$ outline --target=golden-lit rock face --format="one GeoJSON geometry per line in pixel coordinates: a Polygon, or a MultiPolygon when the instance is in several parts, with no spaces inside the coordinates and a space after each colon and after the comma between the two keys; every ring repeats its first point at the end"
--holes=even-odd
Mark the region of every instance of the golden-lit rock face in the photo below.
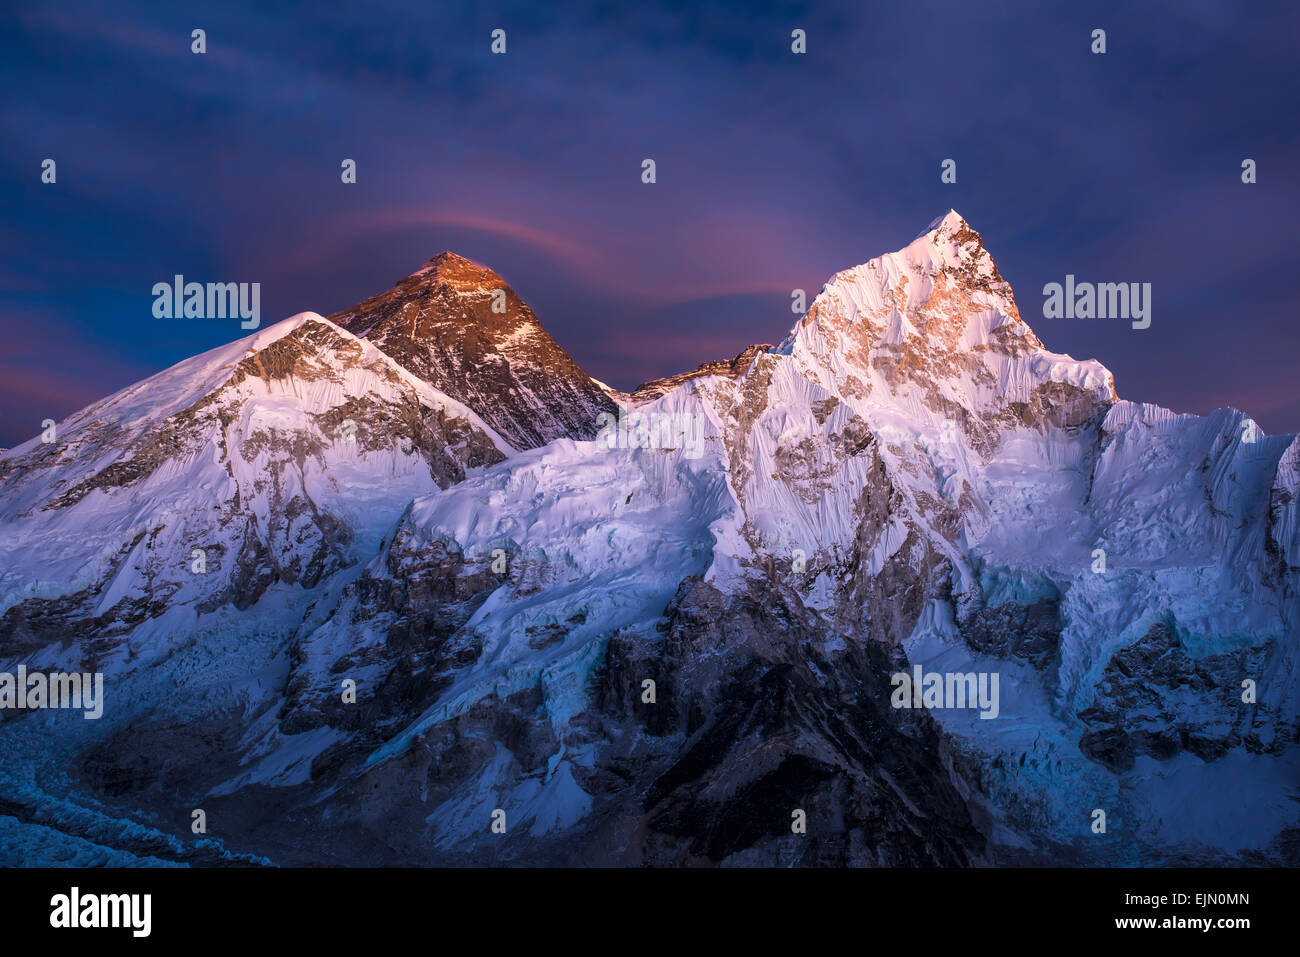
{"type": "Polygon", "coordinates": [[[1080,362],[1049,352],[1022,318],[1013,294],[977,233],[956,212],[949,212],[906,248],[834,275],[788,339],[788,349],[811,376],[853,401],[890,403],[907,415],[920,414],[952,422],[975,448],[987,455],[1007,422],[1078,422],[1116,401],[1111,374],[1096,362],[1080,362]]]}
{"type": "Polygon", "coordinates": [[[446,251],[385,292],[330,317],[333,322],[370,341],[405,368],[475,411],[516,449],[534,448],[559,438],[589,439],[597,435],[599,413],[615,411],[614,402],[544,330],[532,311],[494,271],[446,251]]]}

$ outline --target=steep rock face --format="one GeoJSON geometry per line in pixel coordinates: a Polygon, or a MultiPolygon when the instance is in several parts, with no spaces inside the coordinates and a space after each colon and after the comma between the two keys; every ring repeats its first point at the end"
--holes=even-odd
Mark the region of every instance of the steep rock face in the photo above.
{"type": "Polygon", "coordinates": [[[1277,466],[1269,497],[1269,550],[1275,557],[1279,585],[1293,579],[1300,570],[1300,435],[1288,445],[1277,466]]]}
{"type": "Polygon", "coordinates": [[[1170,617],[1153,625],[1143,637],[1111,657],[1097,687],[1092,705],[1079,714],[1087,728],[1079,747],[1087,755],[1117,770],[1131,770],[1139,753],[1167,759],[1187,750],[1207,762],[1220,758],[1241,745],[1247,752],[1282,754],[1293,741],[1292,729],[1278,723],[1275,702],[1263,701],[1252,707],[1242,707],[1243,681],[1261,679],[1267,660],[1278,658],[1267,645],[1194,656],[1170,617]]]}
{"type": "Polygon", "coordinates": [[[395,361],[442,392],[470,407],[517,450],[533,448],[562,437],[588,440],[597,434],[599,413],[614,411],[614,402],[545,331],[531,310],[495,272],[449,252],[444,252],[387,291],[330,316],[330,320],[375,344],[395,361]]]}
{"type": "Polygon", "coordinates": [[[703,581],[687,580],[666,612],[659,639],[646,643],[615,639],[607,659],[615,664],[606,676],[609,700],[657,723],[650,739],[674,744],[666,767],[656,767],[641,800],[651,834],[646,843],[648,860],[665,864],[689,863],[916,866],[984,863],[987,840],[966,800],[967,783],[929,718],[888,708],[888,676],[894,663],[887,648],[875,643],[827,643],[824,622],[804,608],[795,590],[755,580],[745,594],[725,596],[703,581]],[[655,674],[665,695],[650,707],[637,695],[644,674],[655,674]],[[802,810],[810,824],[805,838],[790,833],[791,816],[802,810]]]}

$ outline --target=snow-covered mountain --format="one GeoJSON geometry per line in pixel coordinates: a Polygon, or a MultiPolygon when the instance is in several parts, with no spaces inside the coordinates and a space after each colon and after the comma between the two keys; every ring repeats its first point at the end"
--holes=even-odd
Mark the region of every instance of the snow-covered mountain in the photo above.
{"type": "MultiPolygon", "coordinates": [[[[904,249],[835,275],[782,343],[639,389],[619,422],[559,363],[556,390],[529,378],[495,332],[480,376],[468,346],[443,365],[430,344],[481,340],[494,281],[478,267],[445,257],[336,323],[306,314],[178,366],[72,417],[51,445],[33,441],[0,456],[0,666],[106,672],[106,715],[0,713],[0,848],[18,861],[268,859],[276,862],[694,864],[1296,863],[1300,742],[1300,439],[1264,436],[1234,409],[1199,418],[1118,399],[1106,368],[1048,351],[1025,323],[977,232],[951,211],[904,249]],[[996,708],[899,707],[895,674],[996,675],[996,708]],[[454,297],[463,297],[472,337],[453,338],[454,297]],[[207,839],[189,834],[192,808],[207,812],[207,839]],[[341,419],[357,425],[354,445],[336,439],[341,419]],[[192,572],[193,550],[207,550],[207,572],[192,572]]],[[[509,293],[524,327],[536,321],[509,293]]]]}
{"type": "Polygon", "coordinates": [[[541,326],[530,309],[496,273],[455,254],[444,251],[387,291],[329,317],[331,321],[370,341],[404,367],[448,395],[476,409],[492,427],[516,449],[534,448],[561,437],[585,439],[595,436],[597,415],[614,410],[614,403],[541,326]]]}

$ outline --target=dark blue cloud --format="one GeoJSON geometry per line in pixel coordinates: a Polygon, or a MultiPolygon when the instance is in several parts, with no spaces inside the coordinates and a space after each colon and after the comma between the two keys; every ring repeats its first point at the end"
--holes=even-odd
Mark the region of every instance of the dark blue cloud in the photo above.
{"type": "Polygon", "coordinates": [[[954,206],[983,234],[1031,324],[1051,348],[1108,364],[1123,395],[1198,413],[1228,403],[1254,414],[1268,431],[1300,430],[1300,392],[1289,385],[1296,358],[1294,261],[1300,84],[1292,62],[1300,15],[1291,3],[1073,4],[564,4],[436,4],[377,1],[348,5],[26,3],[4,15],[0,64],[4,223],[0,227],[0,335],[11,345],[0,359],[0,446],[16,442],[96,396],[242,333],[234,322],[153,319],[151,285],[179,273],[198,280],[261,281],[267,320],[309,308],[327,313],[381,289],[446,247],[497,268],[592,374],[623,387],[784,335],[791,287],[816,290],[830,273],[905,244],[934,216],[954,206]],[[1064,276],[1153,283],[1153,325],[1040,319],[1041,287],[1064,276]],[[344,187],[337,175],[344,156],[358,160],[359,183],[344,187]],[[39,162],[58,159],[58,185],[39,184],[39,162]],[[489,32],[506,28],[509,53],[490,56],[489,32]],[[1259,183],[1240,184],[1241,158],[1258,161],[1259,183]],[[789,32],[807,30],[808,55],[790,54],[789,32]],[[189,53],[192,28],[207,30],[209,53],[189,53]],[[658,184],[640,184],[642,158],[657,160],[658,184]],[[1108,54],[1090,54],[1089,34],[1106,28],[1108,54]],[[957,160],[958,183],[940,184],[939,163],[957,160]]]}

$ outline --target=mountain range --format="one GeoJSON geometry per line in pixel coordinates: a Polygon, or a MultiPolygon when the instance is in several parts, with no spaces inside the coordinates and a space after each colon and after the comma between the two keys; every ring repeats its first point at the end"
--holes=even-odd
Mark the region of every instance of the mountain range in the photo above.
{"type": "Polygon", "coordinates": [[[1191,416],[1119,397],[1107,368],[1050,351],[1028,325],[978,232],[951,210],[903,249],[833,275],[785,338],[622,393],[589,377],[496,272],[445,252],[383,293],[327,318],[308,311],[191,359],[97,402],[0,457],[0,669],[104,674],[104,716],[90,721],[75,711],[0,711],[0,864],[447,864],[928,866],[1300,863],[1300,439],[1265,435],[1240,411],[1191,416]],[[999,697],[991,709],[899,692],[903,675],[985,676],[999,697]],[[626,421],[632,439],[611,440],[610,421],[626,421]],[[688,449],[662,421],[698,437],[688,449]]]}

